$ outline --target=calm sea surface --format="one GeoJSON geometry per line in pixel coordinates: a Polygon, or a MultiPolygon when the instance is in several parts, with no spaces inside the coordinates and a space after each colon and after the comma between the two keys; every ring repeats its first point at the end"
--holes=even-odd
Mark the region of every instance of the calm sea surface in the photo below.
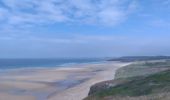
{"type": "Polygon", "coordinates": [[[0,68],[1,72],[3,70],[13,69],[22,68],[48,68],[52,67],[50,68],[57,67],[62,67],[75,64],[91,63],[95,63],[100,62],[105,60],[103,59],[0,59],[0,68]]]}

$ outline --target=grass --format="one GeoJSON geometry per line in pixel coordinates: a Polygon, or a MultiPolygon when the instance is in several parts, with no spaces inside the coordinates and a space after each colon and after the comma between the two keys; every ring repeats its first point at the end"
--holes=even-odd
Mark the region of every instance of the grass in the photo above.
{"type": "Polygon", "coordinates": [[[94,95],[98,98],[102,98],[108,96],[122,96],[120,97],[125,96],[123,97],[127,96],[134,97],[146,95],[158,93],[165,92],[170,92],[170,70],[168,70],[163,72],[162,72],[152,75],[145,77],[140,77],[129,79],[129,81],[122,84],[120,84],[111,88],[105,90],[99,91],[94,94],[92,95],[94,95]]]}
{"type": "Polygon", "coordinates": [[[136,97],[124,96],[126,97],[116,96],[110,96],[102,98],[96,97],[89,97],[84,100],[170,100],[170,95],[169,97],[170,93],[157,93],[159,94],[155,94],[140,96],[136,97]]]}
{"type": "MultiPolygon", "coordinates": [[[[162,60],[160,61],[146,61],[134,63],[120,69],[116,72],[116,80],[109,81],[101,83],[103,84],[101,85],[97,85],[97,88],[93,88],[90,95],[84,100],[170,100],[170,60],[162,60]],[[113,86],[108,88],[101,88],[101,86],[104,86],[103,83],[108,84],[108,82],[111,82],[111,84],[117,84],[113,86]],[[118,82],[121,81],[123,82],[118,82]]],[[[95,84],[94,87],[96,87],[95,84]]]]}
{"type": "Polygon", "coordinates": [[[122,68],[118,69],[115,76],[116,79],[122,78],[126,78],[140,76],[144,76],[156,73],[162,71],[169,69],[170,69],[170,61],[168,60],[163,60],[159,61],[150,61],[138,62],[127,66],[122,68]]]}

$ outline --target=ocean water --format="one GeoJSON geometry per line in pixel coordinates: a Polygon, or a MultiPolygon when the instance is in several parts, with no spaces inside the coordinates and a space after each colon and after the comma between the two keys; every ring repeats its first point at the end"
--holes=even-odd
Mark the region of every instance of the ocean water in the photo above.
{"type": "Polygon", "coordinates": [[[96,59],[98,58],[92,59],[92,58],[90,59],[0,59],[0,71],[12,69],[27,69],[32,68],[30,69],[35,68],[50,68],[59,67],[63,67],[76,64],[91,63],[96,63],[104,61],[104,59],[96,59]]]}

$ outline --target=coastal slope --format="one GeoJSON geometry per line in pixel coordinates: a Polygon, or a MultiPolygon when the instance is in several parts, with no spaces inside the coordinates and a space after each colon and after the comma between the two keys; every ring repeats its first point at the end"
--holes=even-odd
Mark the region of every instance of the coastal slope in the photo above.
{"type": "Polygon", "coordinates": [[[89,96],[83,100],[170,100],[170,95],[169,97],[170,91],[170,78],[169,80],[170,74],[170,61],[168,60],[147,60],[149,61],[135,62],[132,64],[125,67],[121,68],[117,71],[115,76],[115,80],[112,80],[98,83],[92,86],[89,93],[89,96]]]}

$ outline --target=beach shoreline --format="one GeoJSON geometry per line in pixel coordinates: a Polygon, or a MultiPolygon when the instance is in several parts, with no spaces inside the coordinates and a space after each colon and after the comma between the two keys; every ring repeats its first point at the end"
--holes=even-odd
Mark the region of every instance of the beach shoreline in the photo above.
{"type": "Polygon", "coordinates": [[[114,62],[101,62],[103,63],[91,64],[83,64],[75,65],[71,67],[57,68],[41,69],[21,70],[17,71],[12,71],[4,75],[0,76],[0,100],[52,100],[81,100],[87,96],[90,88],[93,84],[103,81],[114,79],[114,75],[116,70],[121,67],[128,65],[130,63],[114,62]]]}

